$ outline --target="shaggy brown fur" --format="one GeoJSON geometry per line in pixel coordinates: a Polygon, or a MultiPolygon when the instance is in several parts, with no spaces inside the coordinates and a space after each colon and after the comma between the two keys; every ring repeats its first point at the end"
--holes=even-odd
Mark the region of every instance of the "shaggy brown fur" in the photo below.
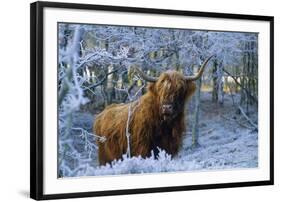
{"type": "Polygon", "coordinates": [[[96,118],[94,125],[94,133],[101,136],[105,136],[107,140],[103,143],[98,141],[99,149],[98,155],[100,166],[122,157],[127,151],[126,127],[129,105],[131,104],[131,109],[134,111],[131,117],[129,126],[131,155],[136,156],[141,155],[142,157],[146,157],[150,156],[152,151],[157,154],[157,147],[165,150],[165,151],[173,156],[177,154],[182,142],[183,133],[185,129],[184,116],[184,112],[186,100],[194,93],[196,87],[194,81],[187,81],[182,74],[175,71],[168,71],[161,74],[157,82],[149,84],[147,93],[140,98],[139,100],[132,103],[125,104],[113,104],[105,108],[96,118]],[[172,113],[164,113],[162,107],[162,106],[168,103],[172,106],[172,113]]]}

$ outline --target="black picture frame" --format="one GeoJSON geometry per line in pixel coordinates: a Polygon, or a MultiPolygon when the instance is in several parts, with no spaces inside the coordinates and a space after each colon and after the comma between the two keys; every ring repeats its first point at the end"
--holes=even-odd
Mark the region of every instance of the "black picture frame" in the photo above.
{"type": "Polygon", "coordinates": [[[270,16],[247,15],[207,12],[201,12],[177,10],[143,8],[96,5],[68,3],[46,2],[35,2],[30,5],[30,45],[31,49],[30,56],[31,67],[30,72],[30,91],[31,95],[30,100],[30,170],[30,197],[37,200],[70,198],[115,195],[130,194],[177,191],[223,188],[234,187],[242,187],[251,186],[270,185],[274,185],[274,79],[274,17],[270,16]],[[62,194],[53,194],[47,195],[43,193],[43,128],[43,107],[44,103],[43,90],[43,26],[44,20],[43,9],[47,7],[54,8],[69,9],[92,10],[126,12],[135,13],[158,14],[182,16],[207,17],[213,18],[234,19],[242,20],[265,21],[270,22],[270,108],[270,179],[265,181],[258,181],[231,183],[211,184],[184,186],[162,187],[122,190],[102,191],[88,192],[82,192],[62,194]]]}

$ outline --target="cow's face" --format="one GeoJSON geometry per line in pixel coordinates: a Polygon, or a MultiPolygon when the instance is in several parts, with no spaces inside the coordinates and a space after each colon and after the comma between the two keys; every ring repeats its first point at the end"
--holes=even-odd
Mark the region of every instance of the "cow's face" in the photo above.
{"type": "Polygon", "coordinates": [[[156,95],[158,100],[159,106],[160,119],[166,122],[170,122],[176,118],[179,114],[183,113],[185,102],[188,97],[192,95],[195,89],[195,84],[191,81],[187,81],[184,76],[180,73],[175,71],[168,71],[161,74],[158,80],[153,85],[153,91],[156,95]]]}
{"type": "Polygon", "coordinates": [[[181,113],[183,113],[184,108],[185,100],[193,94],[195,90],[195,86],[194,81],[201,77],[208,62],[213,56],[209,56],[203,63],[197,74],[193,76],[185,76],[178,72],[169,70],[161,74],[160,77],[153,77],[146,75],[143,71],[136,67],[135,70],[143,79],[151,83],[149,87],[149,91],[156,95],[156,100],[159,105],[159,109],[160,115],[162,120],[169,122],[173,120],[181,113]]]}

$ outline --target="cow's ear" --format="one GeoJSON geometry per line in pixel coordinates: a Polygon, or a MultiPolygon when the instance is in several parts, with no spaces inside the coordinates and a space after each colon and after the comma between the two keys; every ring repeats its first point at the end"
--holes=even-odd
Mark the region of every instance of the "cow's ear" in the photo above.
{"type": "Polygon", "coordinates": [[[186,81],[187,85],[186,83],[187,88],[186,93],[187,98],[190,98],[194,93],[196,89],[196,85],[195,82],[191,81],[186,81]]]}
{"type": "Polygon", "coordinates": [[[156,87],[155,83],[149,83],[147,88],[148,90],[149,91],[153,93],[154,94],[157,92],[155,88],[156,88],[156,87]]]}

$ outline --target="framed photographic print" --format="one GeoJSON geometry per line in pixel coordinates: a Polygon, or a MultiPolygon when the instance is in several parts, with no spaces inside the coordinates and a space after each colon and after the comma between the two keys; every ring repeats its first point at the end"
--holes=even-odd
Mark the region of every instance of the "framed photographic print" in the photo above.
{"type": "Polygon", "coordinates": [[[31,177],[31,198],[39,200],[78,197],[175,191],[265,185],[273,185],[273,50],[274,17],[264,16],[124,7],[50,2],[36,2],[31,4],[31,177]]]}

